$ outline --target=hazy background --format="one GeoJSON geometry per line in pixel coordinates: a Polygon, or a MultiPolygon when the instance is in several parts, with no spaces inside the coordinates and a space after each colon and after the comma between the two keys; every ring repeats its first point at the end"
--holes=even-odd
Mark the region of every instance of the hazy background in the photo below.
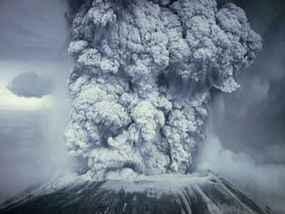
{"type": "MultiPolygon", "coordinates": [[[[205,168],[209,168],[224,176],[236,184],[245,192],[260,203],[267,204],[279,213],[285,213],[285,124],[285,6],[285,1],[281,0],[232,0],[237,4],[241,6],[246,12],[252,26],[255,31],[262,35],[263,39],[263,49],[259,56],[251,67],[238,78],[242,86],[240,89],[232,94],[222,95],[217,93],[210,109],[211,115],[208,127],[208,138],[201,155],[201,166],[205,168]]],[[[221,0],[220,3],[231,1],[221,0]]]]}
{"type": "MultiPolygon", "coordinates": [[[[1,171],[0,182],[0,200],[14,194],[30,185],[46,181],[56,173],[70,169],[70,161],[66,155],[63,137],[63,132],[69,108],[66,86],[66,82],[71,65],[70,60],[65,51],[68,42],[68,23],[63,14],[69,9],[66,0],[0,0],[0,167],[1,171]],[[34,72],[52,79],[56,87],[52,94],[39,98],[25,98],[16,96],[5,87],[16,75],[28,71],[34,72]]],[[[208,136],[199,158],[199,167],[208,168],[227,178],[260,203],[267,204],[280,213],[285,213],[285,161],[285,80],[284,76],[285,60],[285,0],[232,0],[245,9],[253,28],[262,35],[264,42],[264,47],[260,55],[252,66],[238,78],[243,88],[233,94],[223,95],[216,93],[210,111],[210,118],[207,130],[208,136]]],[[[73,9],[77,7],[79,1],[71,0],[73,9]]],[[[219,0],[220,5],[228,0],[219,0]]]]}
{"type": "MultiPolygon", "coordinates": [[[[66,53],[66,48],[68,36],[67,21],[64,14],[69,9],[66,0],[0,0],[0,167],[1,171],[0,182],[0,201],[18,192],[31,185],[46,181],[57,173],[68,170],[70,166],[68,158],[66,154],[63,136],[64,127],[66,122],[69,107],[66,86],[67,79],[71,66],[70,60],[66,53]],[[47,77],[52,81],[55,86],[52,94],[39,98],[29,98],[19,97],[10,92],[6,86],[14,77],[23,72],[34,72],[41,76],[47,77]]],[[[29,88],[36,83],[30,82],[29,88]]]]}

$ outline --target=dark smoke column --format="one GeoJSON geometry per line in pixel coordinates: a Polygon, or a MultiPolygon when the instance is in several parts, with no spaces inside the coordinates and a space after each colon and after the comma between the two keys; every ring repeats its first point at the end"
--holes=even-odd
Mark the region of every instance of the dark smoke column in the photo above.
{"type": "Polygon", "coordinates": [[[233,79],[240,72],[244,70],[254,59],[261,47],[261,37],[251,30],[245,14],[242,9],[232,4],[227,4],[218,10],[215,0],[114,0],[95,0],[84,5],[78,12],[73,20],[72,35],[69,51],[76,61],[70,79],[69,87],[72,100],[72,109],[66,133],[66,139],[70,153],[76,157],[80,163],[79,172],[100,180],[117,176],[128,176],[138,174],[151,175],[171,173],[189,173],[192,162],[192,155],[198,144],[204,140],[204,124],[207,117],[207,105],[211,98],[211,90],[216,89],[229,94],[240,86],[233,79]]]}

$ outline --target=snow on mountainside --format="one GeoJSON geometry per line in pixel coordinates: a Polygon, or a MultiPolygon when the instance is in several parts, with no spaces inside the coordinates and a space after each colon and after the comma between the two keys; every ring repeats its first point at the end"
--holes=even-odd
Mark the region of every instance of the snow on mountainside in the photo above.
{"type": "Polygon", "coordinates": [[[176,214],[174,213],[213,214],[227,213],[236,214],[262,214],[271,213],[270,210],[265,211],[260,208],[251,200],[224,179],[217,176],[210,172],[196,174],[191,176],[180,175],[175,177],[176,179],[166,176],[155,178],[146,177],[142,180],[127,181],[111,180],[99,182],[95,182],[82,179],[72,179],[67,182],[59,184],[54,183],[44,187],[36,188],[35,190],[25,193],[22,197],[10,202],[6,202],[0,211],[1,214],[61,214],[70,213],[74,214],[103,213],[113,214],[128,213],[143,213],[176,214]]]}

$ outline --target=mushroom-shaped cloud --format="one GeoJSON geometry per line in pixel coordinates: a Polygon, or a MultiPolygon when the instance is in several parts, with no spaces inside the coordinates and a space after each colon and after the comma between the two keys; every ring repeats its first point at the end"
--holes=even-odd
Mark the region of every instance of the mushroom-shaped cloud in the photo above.
{"type": "Polygon", "coordinates": [[[7,86],[8,89],[17,96],[29,98],[34,97],[39,98],[49,94],[52,92],[53,86],[52,82],[47,78],[39,76],[37,73],[33,72],[25,72],[18,75],[11,80],[7,86]]]}
{"type": "Polygon", "coordinates": [[[249,66],[261,48],[261,37],[252,31],[243,10],[233,4],[227,4],[218,10],[215,0],[100,0],[89,1],[82,7],[74,18],[72,30],[73,41],[69,45],[69,53],[75,58],[75,65],[71,74],[69,86],[72,100],[72,108],[66,136],[69,151],[81,161],[80,173],[87,174],[96,179],[105,179],[111,173],[127,171],[149,175],[167,173],[190,173],[193,154],[204,137],[204,124],[207,117],[207,105],[210,100],[213,88],[229,94],[240,86],[235,80],[235,76],[249,66]]]}

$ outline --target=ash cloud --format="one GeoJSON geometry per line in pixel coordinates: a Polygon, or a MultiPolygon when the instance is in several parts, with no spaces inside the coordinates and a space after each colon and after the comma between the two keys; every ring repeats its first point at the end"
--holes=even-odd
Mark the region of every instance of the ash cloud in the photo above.
{"type": "MultiPolygon", "coordinates": [[[[284,213],[285,208],[284,203],[285,196],[284,191],[285,169],[284,164],[281,164],[266,162],[261,163],[256,161],[254,157],[249,155],[246,150],[244,151],[236,151],[226,147],[227,142],[223,142],[212,130],[208,134],[204,147],[201,152],[200,157],[199,169],[209,169],[228,179],[237,186],[250,197],[263,206],[269,206],[276,213],[284,213]]],[[[265,147],[264,156],[266,157],[267,149],[265,147]]]]}
{"type": "Polygon", "coordinates": [[[34,97],[39,98],[48,95],[52,92],[54,86],[53,85],[52,81],[46,77],[42,77],[37,74],[38,73],[32,72],[25,72],[18,75],[11,80],[7,86],[8,89],[17,96],[29,98],[34,97]]]}
{"type": "Polygon", "coordinates": [[[73,40],[69,47],[69,53],[74,56],[75,62],[69,84],[72,107],[69,124],[66,130],[66,139],[69,150],[80,162],[79,173],[88,175],[96,179],[104,179],[108,174],[128,168],[137,173],[142,173],[147,175],[169,173],[189,173],[193,162],[192,157],[205,137],[204,126],[208,114],[207,107],[214,90],[229,93],[235,91],[239,86],[234,77],[250,65],[261,48],[261,37],[251,30],[244,11],[233,4],[227,4],[219,9],[215,0],[139,1],[108,1],[96,0],[91,3],[86,3],[75,16],[72,29],[73,40]]]}
{"type": "Polygon", "coordinates": [[[202,150],[203,156],[202,162],[207,162],[209,167],[233,182],[246,192],[254,199],[259,202],[269,205],[276,213],[285,213],[285,208],[284,204],[285,196],[284,192],[285,186],[284,180],[285,176],[285,147],[284,140],[285,136],[284,131],[285,126],[284,113],[285,106],[284,97],[284,64],[285,54],[284,50],[285,20],[285,2],[281,0],[274,0],[270,1],[262,0],[236,0],[234,2],[243,7],[248,15],[252,28],[261,34],[263,39],[263,49],[253,64],[246,73],[240,75],[238,79],[242,86],[239,90],[231,94],[216,94],[211,106],[211,127],[213,134],[209,135],[208,142],[202,150]],[[217,136],[218,141],[212,136],[217,136]]]}

